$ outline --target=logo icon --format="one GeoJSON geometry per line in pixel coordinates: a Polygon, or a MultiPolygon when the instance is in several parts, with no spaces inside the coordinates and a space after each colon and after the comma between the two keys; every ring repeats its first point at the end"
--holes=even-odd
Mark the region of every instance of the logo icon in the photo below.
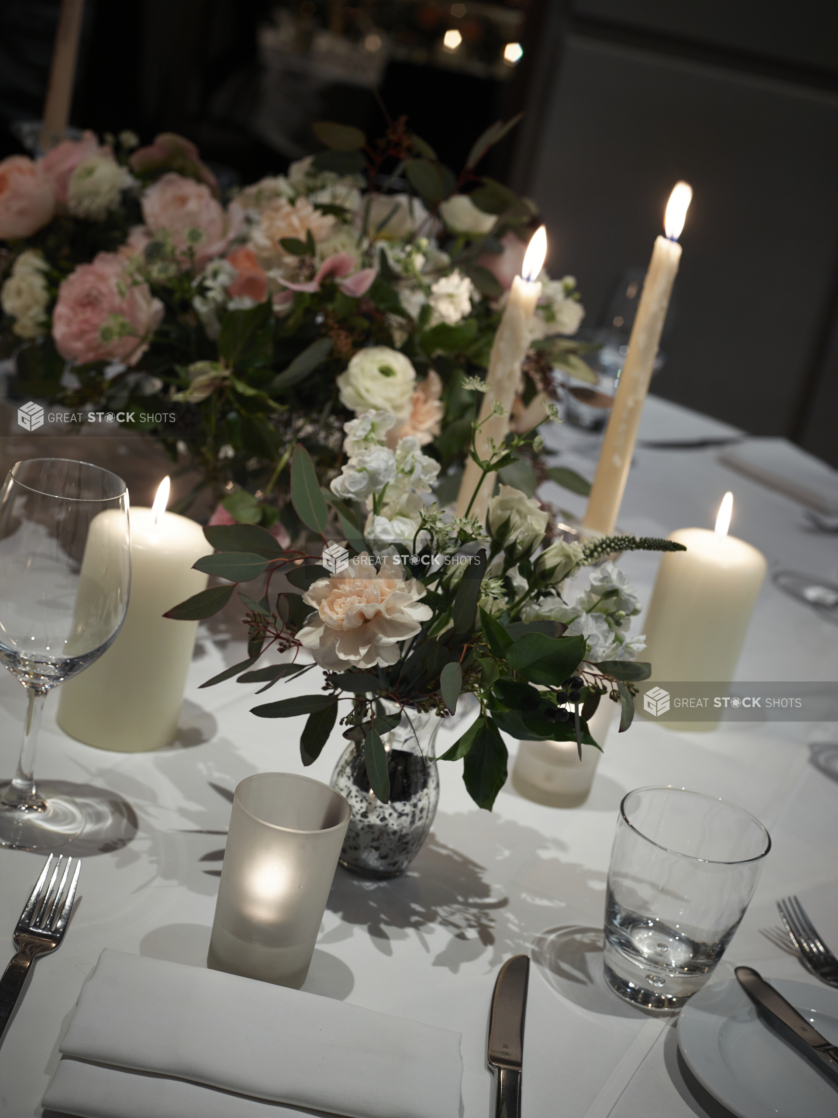
{"type": "Polygon", "coordinates": [[[18,409],[17,416],[18,425],[29,431],[33,431],[44,425],[44,409],[39,405],[30,401],[18,409]]]}
{"type": "Polygon", "coordinates": [[[648,691],[644,696],[644,710],[655,717],[659,717],[670,709],[670,694],[660,687],[656,686],[648,691]]]}
{"type": "Polygon", "coordinates": [[[349,566],[349,554],[347,550],[339,545],[334,543],[326,547],[322,553],[322,564],[332,575],[337,574],[349,566]]]}

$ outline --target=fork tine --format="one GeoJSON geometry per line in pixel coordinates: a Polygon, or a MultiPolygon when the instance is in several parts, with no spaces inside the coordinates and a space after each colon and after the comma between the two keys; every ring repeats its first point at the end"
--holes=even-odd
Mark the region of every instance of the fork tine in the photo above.
{"type": "Polygon", "coordinates": [[[47,876],[54,856],[50,854],[36,883],[24,907],[19,920],[19,924],[29,924],[36,905],[41,898],[41,891],[47,876]]]}
{"type": "Polygon", "coordinates": [[[827,958],[830,953],[820,938],[818,933],[797,896],[793,896],[791,900],[796,909],[798,917],[808,933],[810,939],[815,947],[827,958]]]}
{"type": "Polygon", "coordinates": [[[41,902],[36,908],[31,925],[34,928],[38,928],[43,927],[43,920],[49,906],[53,891],[60,873],[63,856],[59,855],[56,862],[47,888],[43,894],[41,902]]]}
{"type": "Polygon", "coordinates": [[[54,896],[53,902],[48,915],[43,922],[44,929],[51,929],[53,925],[55,915],[59,901],[64,891],[67,880],[71,867],[72,861],[72,857],[68,857],[62,878],[54,896]]]}
{"type": "Polygon", "coordinates": [[[783,924],[790,937],[800,953],[805,957],[804,943],[794,918],[790,911],[785,899],[776,902],[779,910],[783,924]]]}
{"type": "Polygon", "coordinates": [[[69,919],[75,898],[81,865],[81,861],[77,860],[76,867],[65,899],[59,914],[53,931],[58,935],[62,935],[69,919]]]}
{"type": "Polygon", "coordinates": [[[791,898],[786,898],[782,903],[785,918],[799,945],[801,955],[810,962],[813,967],[817,967],[820,960],[818,953],[814,948],[791,902],[791,898]]]}

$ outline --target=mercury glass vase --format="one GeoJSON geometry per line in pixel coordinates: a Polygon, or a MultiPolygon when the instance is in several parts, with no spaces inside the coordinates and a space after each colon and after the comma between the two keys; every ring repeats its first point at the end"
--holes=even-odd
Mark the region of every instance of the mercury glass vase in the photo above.
{"type": "MultiPolygon", "coordinates": [[[[435,817],[439,796],[439,778],[434,746],[441,719],[434,713],[421,713],[409,709],[402,712],[400,724],[382,738],[387,755],[390,784],[390,803],[382,803],[372,791],[366,770],[363,744],[352,742],[339,759],[331,780],[331,786],[346,798],[350,806],[350,821],[338,862],[348,870],[365,877],[383,879],[395,877],[403,873],[418,853],[428,836],[435,817]]],[[[385,703],[388,713],[399,708],[385,703]]]]}

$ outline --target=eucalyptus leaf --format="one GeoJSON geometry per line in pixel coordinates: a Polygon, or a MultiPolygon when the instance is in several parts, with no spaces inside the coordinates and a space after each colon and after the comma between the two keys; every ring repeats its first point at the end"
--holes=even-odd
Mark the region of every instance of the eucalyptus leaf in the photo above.
{"type": "Polygon", "coordinates": [[[467,755],[484,724],[484,719],[480,715],[448,750],[440,756],[439,760],[452,761],[461,759],[467,755]]]}
{"type": "Polygon", "coordinates": [[[284,551],[273,535],[263,527],[253,524],[226,525],[208,526],[203,529],[205,538],[217,552],[232,553],[238,552],[261,556],[268,559],[278,559],[284,556],[284,551]]]}
{"type": "Polygon", "coordinates": [[[462,670],[458,662],[449,662],[442,670],[440,677],[440,691],[443,701],[451,714],[455,714],[458,700],[462,685],[462,670]]]}
{"type": "Polygon", "coordinates": [[[192,621],[205,619],[215,614],[225,606],[231,597],[234,587],[232,584],[224,586],[214,586],[200,592],[167,611],[163,616],[171,619],[192,621]]]}
{"type": "Polygon", "coordinates": [[[387,685],[382,683],[378,676],[369,673],[357,671],[338,673],[327,673],[326,679],[335,686],[347,691],[358,694],[365,694],[371,692],[379,692],[387,689],[387,685]]]}
{"type": "Polygon", "coordinates": [[[477,138],[470,151],[465,164],[467,169],[473,169],[491,147],[498,143],[523,118],[523,113],[519,113],[508,122],[496,121],[477,138]]]}
{"type": "Polygon", "coordinates": [[[500,658],[504,659],[513,641],[502,624],[488,612],[481,608],[479,614],[484,635],[491,651],[500,658]]]}
{"type": "Polygon", "coordinates": [[[452,608],[453,636],[462,638],[469,634],[474,626],[482,581],[487,562],[486,550],[482,549],[471,558],[459,583],[452,608]]]}
{"type": "Polygon", "coordinates": [[[317,339],[304,350],[280,373],[271,381],[270,392],[278,392],[291,387],[300,381],[325,361],[331,352],[333,344],[332,339],[327,337],[317,339]]]}
{"type": "Polygon", "coordinates": [[[307,766],[316,761],[329,738],[336,722],[338,710],[337,701],[319,710],[312,711],[308,718],[300,738],[300,752],[303,765],[307,766]]]}
{"type": "Polygon", "coordinates": [[[550,480],[570,491],[582,496],[590,496],[591,483],[575,471],[567,467],[549,467],[546,472],[550,480]]]}
{"type": "Polygon", "coordinates": [[[650,678],[651,672],[651,664],[640,661],[617,661],[610,660],[597,662],[596,667],[605,674],[611,676],[615,679],[630,682],[639,682],[650,678]]]}
{"type": "Polygon", "coordinates": [[[390,785],[387,761],[387,755],[381,738],[375,729],[371,727],[366,736],[364,746],[366,771],[372,790],[380,802],[388,804],[390,796],[390,785]]]}
{"type": "Polygon", "coordinates": [[[301,521],[309,528],[321,535],[325,532],[328,516],[328,507],[320,489],[315,469],[309,452],[299,443],[293,453],[291,471],[291,497],[294,508],[301,521]]]}
{"type": "Polygon", "coordinates": [[[407,179],[422,199],[430,208],[434,208],[447,197],[446,183],[438,163],[425,158],[414,158],[405,161],[405,172],[407,179]]]}
{"type": "Polygon", "coordinates": [[[335,695],[319,694],[320,695],[294,696],[270,703],[263,704],[251,709],[251,713],[264,718],[281,718],[294,717],[322,710],[336,702],[335,695]]]}
{"type": "Polygon", "coordinates": [[[290,583],[297,588],[306,591],[317,581],[321,579],[330,577],[330,572],[325,568],[316,564],[299,566],[285,572],[285,576],[290,583]]]}
{"type": "Polygon", "coordinates": [[[363,148],[367,142],[365,134],[358,128],[329,121],[319,121],[312,124],[312,130],[319,141],[331,150],[341,152],[352,152],[363,148]]]}
{"type": "MultiPolygon", "coordinates": [[[[262,515],[262,507],[254,495],[243,489],[236,489],[221,500],[221,506],[240,524],[258,525],[262,515]]],[[[246,550],[242,548],[238,550],[246,550]]]]}
{"type": "Polygon", "coordinates": [[[247,582],[263,573],[270,562],[261,556],[244,552],[223,552],[200,558],[193,564],[193,568],[206,574],[227,579],[234,583],[247,582]]]}
{"type": "Polygon", "coordinates": [[[471,747],[465,757],[463,775],[467,790],[476,804],[483,809],[491,810],[498,793],[506,781],[508,752],[497,725],[490,719],[485,719],[477,733],[471,747]]]}
{"type": "Polygon", "coordinates": [[[249,658],[223,671],[200,685],[199,689],[210,687],[230,679],[249,667],[255,662],[254,658],[249,658]]]}
{"type": "Polygon", "coordinates": [[[509,667],[523,675],[528,681],[536,684],[558,686],[573,673],[585,655],[586,643],[583,636],[552,638],[538,633],[528,633],[518,639],[509,650],[507,657],[509,667]]]}
{"type": "Polygon", "coordinates": [[[621,715],[619,728],[619,732],[625,732],[630,726],[634,718],[635,711],[633,698],[627,687],[622,681],[618,681],[617,686],[620,695],[621,705],[621,715]]]}

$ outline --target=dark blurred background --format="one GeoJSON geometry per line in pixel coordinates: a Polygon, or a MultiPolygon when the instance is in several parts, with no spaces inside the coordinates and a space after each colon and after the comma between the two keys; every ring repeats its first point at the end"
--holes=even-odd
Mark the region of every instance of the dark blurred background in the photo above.
{"type": "MultiPolygon", "coordinates": [[[[694,187],[664,364],[652,391],[757,434],[786,436],[838,467],[838,4],[833,0],[681,0],[458,0],[131,0],[88,0],[71,123],[101,132],[132,128],[145,142],[162,130],[178,131],[196,141],[206,159],[246,183],[314,150],[311,122],[331,118],[381,132],[384,106],[394,117],[406,113],[413,128],[458,170],[475,136],[496,119],[524,111],[524,122],[491,157],[484,170],[536,199],[549,228],[551,275],[575,274],[588,312],[586,326],[602,321],[620,274],[646,265],[670,188],[681,177],[694,187]]],[[[0,155],[22,150],[9,126],[41,115],[59,0],[2,0],[0,7],[0,155]]]]}

